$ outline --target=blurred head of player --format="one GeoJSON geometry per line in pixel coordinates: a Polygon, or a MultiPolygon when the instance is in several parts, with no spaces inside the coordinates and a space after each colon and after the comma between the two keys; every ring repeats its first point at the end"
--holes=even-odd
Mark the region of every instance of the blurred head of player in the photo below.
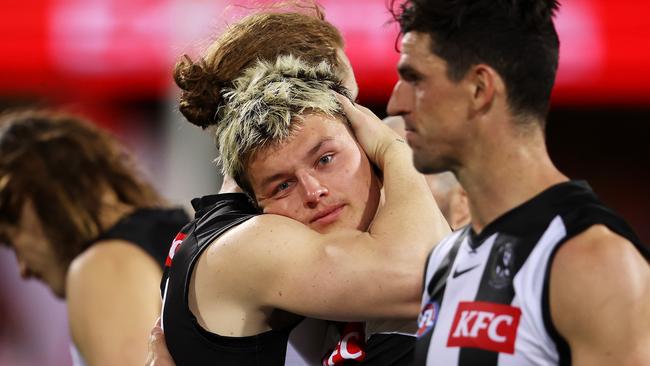
{"type": "Polygon", "coordinates": [[[162,205],[162,200],[151,185],[140,178],[130,154],[110,135],[78,117],[47,111],[24,111],[4,114],[0,118],[0,242],[14,249],[22,276],[40,279],[49,286],[57,296],[64,297],[66,273],[72,260],[83,251],[120,216],[138,207],[153,207],[162,205]]]}

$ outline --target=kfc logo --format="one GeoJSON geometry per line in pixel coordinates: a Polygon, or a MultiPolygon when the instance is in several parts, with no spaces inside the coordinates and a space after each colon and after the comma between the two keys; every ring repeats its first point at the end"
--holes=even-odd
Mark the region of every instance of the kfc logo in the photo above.
{"type": "Polygon", "coordinates": [[[178,250],[179,249],[182,242],[186,237],[187,236],[185,233],[179,232],[174,239],[170,248],[168,256],[166,259],[165,263],[165,267],[170,267],[172,263],[173,258],[175,254],[178,250]]]}
{"type": "Polygon", "coordinates": [[[513,354],[521,310],[518,308],[506,305],[486,302],[460,302],[456,312],[447,343],[447,347],[464,347],[477,348],[497,352],[513,354]]]}

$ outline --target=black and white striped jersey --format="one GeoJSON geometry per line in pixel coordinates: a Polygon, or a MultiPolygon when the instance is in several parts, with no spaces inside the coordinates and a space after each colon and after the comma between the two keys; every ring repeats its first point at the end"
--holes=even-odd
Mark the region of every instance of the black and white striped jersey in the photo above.
{"type": "Polygon", "coordinates": [[[596,224],[601,224],[631,241],[646,258],[650,259],[647,247],[643,246],[630,228],[620,217],[604,206],[585,182],[572,181],[553,186],[521,205],[509,211],[488,225],[480,234],[476,235],[469,226],[451,234],[434,249],[427,262],[424,293],[418,323],[419,328],[415,354],[415,365],[493,365],[497,366],[524,365],[570,365],[570,348],[553,326],[548,305],[548,291],[550,267],[555,254],[564,242],[596,224]]]}

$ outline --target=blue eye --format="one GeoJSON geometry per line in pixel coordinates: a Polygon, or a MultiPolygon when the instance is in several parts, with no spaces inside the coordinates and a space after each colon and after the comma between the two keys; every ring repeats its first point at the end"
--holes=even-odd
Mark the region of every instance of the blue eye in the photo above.
{"type": "Polygon", "coordinates": [[[277,191],[280,192],[285,190],[289,188],[290,186],[289,182],[283,182],[277,186],[277,191]]]}
{"type": "Polygon", "coordinates": [[[320,165],[324,165],[328,164],[332,161],[333,157],[333,155],[329,154],[331,155],[325,155],[320,158],[318,162],[320,165]]]}

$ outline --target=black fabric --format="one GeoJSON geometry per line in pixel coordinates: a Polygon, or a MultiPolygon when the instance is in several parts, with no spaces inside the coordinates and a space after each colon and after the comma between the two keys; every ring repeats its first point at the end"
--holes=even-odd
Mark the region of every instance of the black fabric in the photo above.
{"type": "Polygon", "coordinates": [[[366,357],[363,362],[349,361],[344,364],[347,366],[363,365],[368,366],[404,366],[411,365],[412,358],[412,354],[415,344],[416,339],[414,336],[399,334],[388,334],[381,333],[371,335],[367,342],[366,350],[366,357]]]}
{"type": "Polygon", "coordinates": [[[565,198],[561,207],[562,218],[567,228],[567,235],[554,249],[549,259],[549,264],[544,275],[544,286],[542,296],[542,313],[545,326],[555,343],[560,357],[559,366],[571,365],[571,352],[569,344],[558,332],[551,319],[549,297],[549,290],[551,266],[557,252],[567,241],[583,232],[592,226],[601,224],[607,227],[615,233],[629,240],[637,249],[646,260],[650,261],[650,250],[643,244],[630,226],[616,213],[604,205],[585,182],[572,182],[562,187],[561,193],[565,198]]]}
{"type": "Polygon", "coordinates": [[[98,237],[95,242],[103,240],[116,239],[122,240],[133,243],[144,250],[155,259],[162,269],[163,268],[172,240],[182,227],[188,223],[190,219],[185,211],[181,209],[139,209],[119,221],[113,226],[98,237]]]}
{"type": "Polygon", "coordinates": [[[283,365],[290,331],[293,327],[268,331],[258,335],[243,337],[228,337],[215,334],[203,329],[189,309],[188,301],[190,277],[198,257],[216,238],[227,230],[259,214],[258,210],[244,194],[233,193],[202,197],[191,202],[196,210],[195,219],[182,230],[186,236],[173,258],[171,266],[165,272],[161,285],[165,299],[163,314],[163,323],[167,345],[177,365],[283,365]],[[169,280],[165,294],[165,283],[169,280]]]}

